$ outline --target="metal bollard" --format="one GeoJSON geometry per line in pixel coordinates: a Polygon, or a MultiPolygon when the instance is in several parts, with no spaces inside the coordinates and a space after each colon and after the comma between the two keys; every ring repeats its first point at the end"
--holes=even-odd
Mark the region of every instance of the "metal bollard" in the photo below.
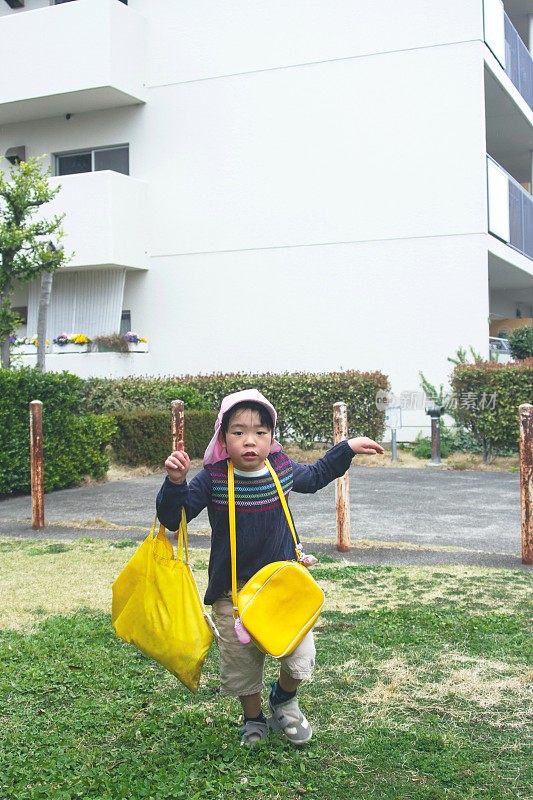
{"type": "Polygon", "coordinates": [[[522,563],[533,566],[533,404],[523,404],[519,406],[520,430],[520,482],[521,504],[522,563]]]}
{"type": "Polygon", "coordinates": [[[30,401],[29,407],[30,413],[30,455],[31,477],[32,523],[32,528],[36,530],[45,528],[44,511],[44,472],[43,449],[43,406],[42,402],[38,400],[30,401]]]}
{"type": "MultiPolygon", "coordinates": [[[[337,532],[337,542],[336,549],[341,552],[345,552],[349,550],[351,546],[350,535],[350,516],[349,493],[349,473],[347,471],[345,475],[335,480],[336,510],[337,532]]],[[[347,438],[348,431],[347,414],[347,405],[341,401],[333,405],[334,441],[335,444],[347,438]]]]}

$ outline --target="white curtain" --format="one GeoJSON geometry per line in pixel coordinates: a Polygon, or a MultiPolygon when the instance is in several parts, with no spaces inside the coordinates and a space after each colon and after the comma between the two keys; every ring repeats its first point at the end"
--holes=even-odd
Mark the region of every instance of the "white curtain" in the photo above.
{"type": "MultiPolygon", "coordinates": [[[[54,275],[47,325],[47,338],[51,340],[61,333],[81,333],[91,337],[119,332],[123,302],[125,279],[125,270],[102,270],[61,272],[54,275]]],[[[28,334],[31,335],[37,332],[37,318],[40,288],[40,279],[31,284],[30,288],[28,310],[28,334]]]]}

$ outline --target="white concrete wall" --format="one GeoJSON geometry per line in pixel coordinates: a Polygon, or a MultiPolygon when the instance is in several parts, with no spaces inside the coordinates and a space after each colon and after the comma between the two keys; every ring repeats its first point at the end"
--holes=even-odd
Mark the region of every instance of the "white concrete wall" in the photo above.
{"type": "Polygon", "coordinates": [[[178,253],[472,233],[486,229],[483,85],[480,43],[468,43],[331,62],[153,89],[143,131],[152,148],[141,151],[141,174],[150,173],[152,207],[156,215],[152,227],[151,253],[155,256],[178,253]]]}
{"type": "Polygon", "coordinates": [[[130,6],[137,9],[151,22],[150,45],[150,84],[166,84],[303,64],[434,46],[483,38],[482,0],[381,0],[378,5],[374,0],[290,0],[228,0],[223,3],[211,0],[177,3],[173,0],[138,0],[130,6]]]}
{"type": "Polygon", "coordinates": [[[488,351],[487,259],[483,236],[472,235],[305,247],[168,257],[144,277],[135,277],[126,292],[132,309],[148,292],[158,300],[155,314],[149,304],[137,309],[132,325],[151,341],[151,364],[156,372],[192,373],[220,371],[336,370],[340,369],[381,370],[390,375],[396,390],[418,390],[418,370],[424,370],[437,381],[444,379],[450,370],[446,359],[461,345],[472,345],[482,352],[488,351]]]}
{"type": "MultiPolygon", "coordinates": [[[[130,353],[126,354],[112,353],[96,353],[60,354],[48,353],[46,357],[46,370],[50,372],[70,371],[84,378],[95,376],[103,376],[113,378],[126,377],[132,375],[147,375],[147,362],[149,358],[149,353],[130,353]]],[[[15,350],[14,363],[24,366],[36,366],[36,355],[17,355],[15,350]]]]}

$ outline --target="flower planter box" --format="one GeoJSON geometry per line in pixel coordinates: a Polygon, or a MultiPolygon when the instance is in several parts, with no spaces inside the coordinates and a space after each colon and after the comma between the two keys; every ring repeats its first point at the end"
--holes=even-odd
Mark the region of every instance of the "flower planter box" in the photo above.
{"type": "MultiPolygon", "coordinates": [[[[11,346],[11,356],[24,355],[37,355],[37,348],[35,345],[25,344],[26,345],[11,346]]],[[[48,351],[48,347],[46,347],[44,351],[48,351]]]]}
{"type": "Polygon", "coordinates": [[[70,344],[61,345],[53,344],[52,349],[52,354],[70,354],[75,353],[75,354],[88,352],[88,344],[70,344]]]}
{"type": "Polygon", "coordinates": [[[129,352],[135,352],[144,353],[148,352],[148,342],[142,342],[134,343],[130,342],[128,345],[129,352]]]}

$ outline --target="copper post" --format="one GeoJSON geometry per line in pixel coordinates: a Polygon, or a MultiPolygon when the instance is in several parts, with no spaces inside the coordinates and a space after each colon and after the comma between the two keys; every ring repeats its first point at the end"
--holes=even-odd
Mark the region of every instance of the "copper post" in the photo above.
{"type": "Polygon", "coordinates": [[[31,477],[32,521],[32,528],[36,530],[41,529],[45,527],[44,515],[44,474],[43,451],[43,406],[42,402],[38,400],[30,401],[30,455],[31,477]]]}
{"type": "Polygon", "coordinates": [[[519,406],[520,430],[520,477],[521,511],[522,555],[522,564],[533,565],[533,404],[523,404],[519,406]]]}
{"type": "MultiPolygon", "coordinates": [[[[336,549],[341,552],[349,551],[351,546],[350,535],[349,478],[349,474],[347,471],[344,476],[335,480],[337,536],[337,542],[336,549]]],[[[347,439],[348,430],[347,413],[347,408],[346,404],[342,402],[334,403],[333,410],[334,443],[336,444],[341,441],[347,439]]]]}
{"type": "Polygon", "coordinates": [[[184,402],[181,400],[175,400],[171,402],[171,415],[172,421],[171,425],[172,429],[172,451],[183,450],[184,448],[184,402]],[[178,445],[182,442],[181,446],[178,445]]]}

